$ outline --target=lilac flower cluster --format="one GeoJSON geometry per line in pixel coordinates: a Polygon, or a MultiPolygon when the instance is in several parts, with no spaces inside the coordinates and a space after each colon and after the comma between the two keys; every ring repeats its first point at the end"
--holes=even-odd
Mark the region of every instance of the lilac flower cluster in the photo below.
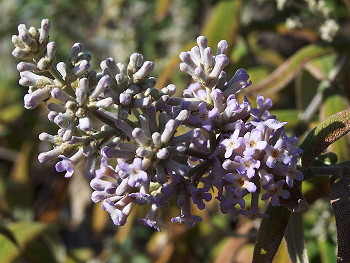
{"type": "Polygon", "coordinates": [[[86,159],[86,175],[93,190],[92,202],[102,202],[102,208],[109,213],[115,225],[124,225],[134,205],[148,205],[150,209],[142,220],[147,225],[159,230],[159,212],[167,206],[170,200],[175,199],[180,209],[179,216],[172,218],[172,222],[185,223],[192,226],[203,219],[192,213],[193,204],[202,210],[214,196],[219,202],[221,211],[230,214],[234,220],[239,215],[254,217],[264,216],[259,210],[259,200],[271,199],[271,205],[280,206],[280,198],[287,199],[290,195],[288,189],[293,187],[294,180],[301,181],[304,175],[296,168],[301,151],[296,145],[298,139],[286,135],[283,128],[286,123],[280,122],[268,111],[272,104],[271,100],[258,95],[255,108],[245,96],[241,103],[238,93],[252,84],[245,69],[239,69],[229,81],[224,68],[230,61],[224,53],[228,46],[226,41],[219,41],[216,56],[203,36],[198,37],[196,46],[189,51],[180,53],[180,69],[190,75],[195,82],[183,91],[183,97],[175,97],[176,87],[171,84],[160,90],[155,88],[156,79],[150,76],[154,66],[152,62],[144,60],[141,54],[133,53],[127,66],[110,58],[102,61],[98,72],[90,70],[91,55],[83,50],[83,44],[75,43],[66,62],[55,63],[56,44],[48,41],[50,23],[44,19],[40,29],[19,25],[19,35],[12,38],[15,48],[13,55],[23,61],[17,65],[21,78],[19,83],[30,88],[24,98],[25,107],[29,109],[36,108],[42,101],[47,101],[48,119],[59,127],[57,134],[40,133],[39,139],[54,145],[51,150],[40,154],[38,158],[41,163],[61,158],[56,164],[56,171],[65,173],[65,177],[72,177],[77,163],[86,159]]]}

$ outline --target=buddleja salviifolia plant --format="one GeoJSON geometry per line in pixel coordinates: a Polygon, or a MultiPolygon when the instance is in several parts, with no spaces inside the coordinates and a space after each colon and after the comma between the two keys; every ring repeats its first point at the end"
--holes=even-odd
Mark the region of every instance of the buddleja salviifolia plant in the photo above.
{"type": "MultiPolygon", "coordinates": [[[[31,110],[44,101],[49,111],[47,118],[58,126],[57,134],[53,135],[44,132],[39,135],[39,139],[52,144],[52,150],[39,154],[38,159],[42,163],[60,158],[55,167],[58,172],[65,172],[65,177],[71,177],[77,164],[84,159],[86,163],[86,176],[93,190],[92,202],[102,202],[102,208],[109,213],[115,225],[124,225],[135,205],[148,205],[149,211],[142,220],[145,224],[160,231],[159,212],[165,208],[171,199],[175,199],[180,209],[179,215],[170,220],[174,223],[184,223],[192,226],[203,220],[197,215],[192,214],[191,206],[195,205],[200,209],[205,209],[205,203],[216,197],[222,213],[231,215],[234,221],[239,215],[255,218],[274,218],[274,208],[282,205],[294,211],[302,211],[306,206],[298,186],[304,178],[299,161],[303,150],[296,145],[298,140],[295,136],[287,136],[283,129],[285,124],[269,113],[273,101],[260,95],[256,99],[256,107],[245,97],[240,101],[236,94],[252,84],[245,69],[238,69],[233,77],[228,77],[224,69],[230,62],[224,53],[229,44],[223,40],[218,43],[216,54],[207,44],[207,40],[203,35],[197,38],[198,46],[180,54],[180,69],[191,76],[195,82],[183,90],[183,97],[175,97],[176,87],[171,84],[159,90],[155,88],[156,80],[151,74],[155,64],[145,60],[141,54],[133,53],[127,66],[110,58],[101,62],[99,71],[90,70],[91,55],[83,50],[83,44],[75,43],[66,62],[57,62],[55,55],[57,48],[55,42],[49,42],[50,21],[44,18],[39,29],[18,25],[19,34],[12,37],[15,48],[12,55],[21,60],[17,68],[20,73],[20,84],[30,88],[24,98],[24,107],[31,110]],[[269,200],[270,205],[266,212],[259,211],[259,200],[269,200]]],[[[305,152],[310,146],[315,149],[307,155],[309,162],[327,146],[319,144],[318,136],[326,130],[321,127],[321,131],[313,131],[306,141],[305,152]]],[[[267,262],[266,255],[273,258],[275,251],[263,246],[264,242],[258,239],[254,262],[267,262]]],[[[287,215],[280,235],[276,234],[278,249],[289,215],[284,209],[281,214],[287,215]]],[[[324,133],[325,139],[334,130],[324,133]]]]}

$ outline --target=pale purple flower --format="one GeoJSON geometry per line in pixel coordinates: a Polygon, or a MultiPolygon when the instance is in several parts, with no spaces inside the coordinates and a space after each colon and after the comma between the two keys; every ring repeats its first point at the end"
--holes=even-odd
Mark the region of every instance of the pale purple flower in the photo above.
{"type": "Polygon", "coordinates": [[[189,85],[188,88],[183,91],[183,95],[185,98],[188,97],[192,98],[196,98],[202,101],[206,101],[207,99],[207,94],[205,89],[198,83],[193,83],[189,85]]]}
{"type": "Polygon", "coordinates": [[[293,187],[293,180],[301,181],[305,178],[304,177],[303,173],[299,170],[298,170],[296,166],[297,162],[297,159],[293,157],[287,167],[287,171],[285,175],[286,175],[286,182],[289,187],[293,187]]]}
{"type": "Polygon", "coordinates": [[[109,213],[112,220],[115,225],[121,226],[125,224],[127,220],[127,215],[121,210],[115,207],[115,205],[114,205],[106,199],[106,200],[103,201],[102,205],[101,205],[103,210],[105,210],[109,213]]]}
{"type": "Polygon", "coordinates": [[[62,172],[66,171],[65,177],[67,178],[72,176],[74,172],[74,169],[75,165],[81,161],[83,157],[83,147],[80,147],[76,153],[75,153],[69,158],[63,155],[60,155],[57,157],[62,158],[62,161],[59,161],[55,166],[57,172],[62,172]]]}
{"type": "Polygon", "coordinates": [[[284,141],[285,145],[285,147],[288,151],[290,155],[296,158],[299,158],[299,154],[301,154],[303,153],[303,149],[300,148],[295,145],[298,143],[298,139],[297,137],[292,135],[293,136],[288,137],[284,132],[281,132],[281,137],[284,141]]]}
{"type": "Polygon", "coordinates": [[[258,160],[253,159],[251,156],[245,156],[243,157],[238,155],[236,156],[235,156],[234,160],[238,165],[236,168],[237,171],[241,174],[245,174],[249,177],[247,178],[252,178],[255,174],[256,168],[257,170],[260,166],[260,161],[258,160]]]}
{"type": "Polygon", "coordinates": [[[260,129],[261,131],[265,131],[267,126],[270,130],[277,130],[283,127],[288,122],[280,122],[274,117],[276,116],[269,116],[269,118],[264,120],[256,121],[251,121],[251,123],[257,128],[255,129],[260,129]]]}
{"type": "Polygon", "coordinates": [[[28,109],[32,109],[36,107],[42,102],[46,99],[48,99],[50,94],[49,93],[46,89],[38,89],[33,92],[24,96],[24,107],[28,109]]]}
{"type": "Polygon", "coordinates": [[[95,174],[96,174],[95,178],[100,178],[104,176],[115,178],[117,177],[117,173],[116,173],[114,168],[112,166],[108,165],[107,161],[105,157],[101,157],[101,161],[100,168],[96,170],[95,174]]]}
{"type": "Polygon", "coordinates": [[[142,159],[140,158],[135,158],[132,164],[128,164],[124,162],[119,162],[118,166],[120,170],[119,175],[123,178],[128,178],[128,183],[131,187],[135,187],[139,186],[141,182],[145,182],[149,179],[146,172],[142,170],[142,159]]]}
{"type": "Polygon", "coordinates": [[[211,131],[212,129],[212,119],[218,117],[218,109],[216,108],[211,109],[213,110],[208,111],[205,102],[201,102],[198,106],[198,113],[194,112],[189,116],[188,121],[193,124],[201,124],[202,128],[207,131],[211,131]]]}
{"type": "Polygon", "coordinates": [[[62,158],[62,160],[58,162],[55,166],[57,172],[62,172],[66,171],[65,176],[67,178],[71,177],[73,175],[74,171],[74,165],[72,161],[68,158],[62,155],[59,156],[59,158],[62,158]]]}
{"type": "Polygon", "coordinates": [[[267,184],[271,181],[272,181],[274,177],[273,174],[267,172],[265,169],[261,168],[258,170],[258,174],[261,180],[262,180],[262,184],[267,184]]]}
{"type": "Polygon", "coordinates": [[[157,230],[158,231],[160,231],[160,228],[157,221],[158,221],[158,216],[160,209],[156,204],[152,204],[150,209],[145,218],[141,219],[141,220],[144,224],[157,230]]]}
{"type": "Polygon", "coordinates": [[[283,139],[279,139],[274,146],[272,146],[268,145],[265,150],[266,153],[264,158],[267,166],[270,168],[274,168],[276,166],[277,162],[281,162],[285,164],[288,164],[291,160],[291,158],[289,154],[284,147],[284,141],[283,139]]]}
{"type": "Polygon", "coordinates": [[[266,200],[270,198],[271,198],[271,205],[274,206],[279,206],[280,204],[280,202],[279,198],[288,199],[290,196],[290,192],[289,192],[286,190],[282,189],[282,188],[285,183],[285,181],[283,180],[281,180],[275,183],[273,181],[266,184],[262,186],[265,191],[266,189],[266,193],[263,194],[261,198],[261,200],[266,200]]]}
{"type": "Polygon", "coordinates": [[[266,141],[263,140],[263,135],[260,129],[254,129],[250,132],[248,132],[244,135],[244,139],[245,151],[242,153],[246,156],[253,156],[256,152],[258,150],[264,150],[267,146],[268,145],[266,141]]]}
{"type": "Polygon", "coordinates": [[[19,35],[12,38],[16,48],[12,54],[23,60],[18,66],[21,77],[19,83],[24,86],[29,86],[28,94],[24,97],[25,107],[31,109],[52,96],[56,101],[47,104],[49,120],[59,126],[57,135],[41,134],[40,140],[53,144],[53,149],[38,156],[41,163],[61,157],[55,168],[59,172],[65,172],[65,177],[71,177],[78,162],[86,159],[86,168],[93,191],[91,198],[94,203],[101,202],[104,210],[108,211],[115,225],[124,225],[134,206],[148,204],[149,212],[142,220],[144,224],[159,230],[158,214],[161,207],[166,207],[173,198],[182,211],[179,216],[172,218],[171,222],[183,223],[192,226],[201,221],[201,217],[191,214],[191,206],[196,205],[201,211],[212,198],[212,188],[217,195],[221,211],[230,214],[234,220],[240,215],[255,217],[264,215],[259,213],[257,200],[260,196],[260,185],[265,191],[261,200],[271,199],[271,205],[280,205],[280,198],[288,199],[291,194],[282,187],[293,187],[294,180],[303,181],[303,173],[297,169],[297,160],[303,151],[296,146],[297,138],[283,133],[285,124],[269,113],[272,103],[271,99],[257,96],[255,109],[246,96],[242,99],[236,94],[252,84],[245,69],[238,69],[230,80],[224,69],[230,59],[223,53],[228,47],[228,42],[223,40],[219,42],[216,55],[208,45],[208,41],[203,35],[197,38],[197,45],[189,51],[180,53],[180,70],[190,75],[195,82],[183,91],[183,97],[172,97],[176,90],[173,84],[161,89],[155,88],[156,79],[149,76],[154,67],[153,61],[144,61],[142,54],[133,53],[128,64],[117,63],[110,57],[100,64],[102,72],[89,71],[92,56],[83,50],[83,45],[79,43],[74,44],[66,63],[60,62],[56,65],[56,44],[48,41],[49,20],[43,20],[41,28],[36,29],[19,25],[19,35]],[[59,74],[52,74],[51,67],[56,67],[59,74]],[[251,198],[251,205],[247,207],[246,202],[251,198]],[[65,85],[73,82],[78,85],[65,85]]]}
{"type": "Polygon", "coordinates": [[[145,203],[150,203],[152,201],[152,197],[151,195],[139,192],[135,192],[135,193],[128,194],[129,197],[133,197],[134,198],[134,202],[140,205],[147,204],[145,203]]]}
{"type": "Polygon", "coordinates": [[[202,222],[202,218],[200,216],[194,215],[182,215],[175,217],[171,219],[171,222],[174,223],[183,223],[190,226],[194,226],[196,223],[201,222],[202,222]]]}
{"type": "Polygon", "coordinates": [[[234,187],[239,188],[246,189],[248,192],[253,193],[257,190],[257,189],[256,185],[252,182],[250,182],[248,177],[246,175],[242,174],[237,174],[229,173],[225,175],[224,178],[227,182],[232,183],[234,187]]]}
{"type": "Polygon", "coordinates": [[[258,119],[263,118],[270,116],[270,114],[268,111],[268,109],[272,107],[272,101],[270,98],[266,98],[266,101],[262,95],[258,95],[256,100],[257,106],[257,108],[253,109],[252,108],[251,115],[258,119]]]}
{"type": "Polygon", "coordinates": [[[240,131],[239,129],[236,129],[233,133],[228,139],[224,139],[221,143],[222,147],[223,145],[225,149],[225,155],[224,153],[225,158],[229,158],[233,155],[234,151],[240,147],[243,141],[241,140],[244,138],[239,137],[240,131]]]}

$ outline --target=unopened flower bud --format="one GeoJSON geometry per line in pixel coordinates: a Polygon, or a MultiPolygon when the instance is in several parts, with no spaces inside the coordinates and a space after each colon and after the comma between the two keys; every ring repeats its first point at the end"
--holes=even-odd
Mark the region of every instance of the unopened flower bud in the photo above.
{"type": "Polygon", "coordinates": [[[42,102],[49,97],[50,92],[45,89],[37,89],[39,90],[35,90],[33,93],[27,94],[24,97],[24,107],[28,109],[32,109],[36,107],[42,102]]]}

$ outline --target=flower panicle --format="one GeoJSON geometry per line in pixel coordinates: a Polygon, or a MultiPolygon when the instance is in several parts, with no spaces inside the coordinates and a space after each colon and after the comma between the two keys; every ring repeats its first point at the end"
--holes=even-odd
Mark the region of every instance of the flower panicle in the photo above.
{"type": "Polygon", "coordinates": [[[52,144],[52,149],[39,154],[38,158],[41,163],[59,159],[55,166],[57,172],[65,172],[65,177],[72,177],[79,161],[86,160],[86,176],[93,190],[91,198],[94,203],[101,202],[102,208],[109,213],[115,225],[124,225],[134,205],[148,205],[150,209],[141,222],[159,231],[161,226],[160,213],[173,198],[180,209],[180,215],[172,218],[171,222],[184,223],[192,226],[203,220],[198,215],[194,215],[192,207],[196,206],[202,211],[208,202],[218,201],[221,213],[230,214],[234,220],[240,215],[255,217],[265,216],[257,206],[257,199],[270,200],[272,205],[280,205],[280,199],[288,199],[295,181],[303,181],[303,175],[298,168],[298,158],[302,151],[296,145],[297,141],[294,136],[288,137],[284,131],[285,124],[269,113],[273,101],[260,95],[256,101],[256,108],[245,96],[241,102],[236,94],[251,85],[248,73],[243,69],[238,69],[232,78],[228,79],[224,68],[230,63],[224,52],[228,49],[228,42],[223,40],[218,43],[216,53],[208,45],[208,41],[203,35],[197,38],[197,45],[189,51],[180,53],[180,70],[190,75],[195,82],[183,90],[183,96],[176,97],[176,86],[171,84],[161,89],[155,88],[156,79],[151,76],[155,64],[137,53],[132,54],[127,65],[117,62],[112,57],[102,61],[98,72],[90,70],[91,53],[85,52],[81,43],[73,44],[66,62],[56,62],[56,44],[49,41],[49,20],[43,19],[40,29],[28,28],[24,25],[18,26],[19,34],[12,39],[15,47],[12,55],[21,60],[17,67],[21,77],[19,83],[29,89],[24,98],[24,107],[32,109],[51,98],[55,98],[47,104],[49,121],[57,125],[57,134],[53,135],[43,132],[38,136],[41,141],[52,144]],[[251,195],[251,204],[247,204],[247,196],[251,195]]]}

